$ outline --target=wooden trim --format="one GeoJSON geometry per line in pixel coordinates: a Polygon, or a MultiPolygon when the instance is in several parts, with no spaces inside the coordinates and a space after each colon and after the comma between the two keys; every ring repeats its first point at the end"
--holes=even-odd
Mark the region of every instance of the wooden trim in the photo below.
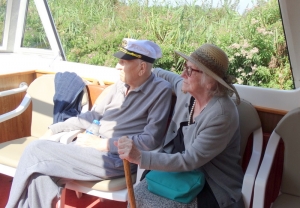
{"type": "Polygon", "coordinates": [[[3,74],[0,73],[0,78],[6,77],[9,76],[16,76],[30,74],[34,74],[35,72],[35,70],[31,70],[29,71],[19,72],[15,72],[3,74]]]}
{"type": "Polygon", "coordinates": [[[55,74],[56,72],[45,71],[39,70],[35,70],[35,74],[36,72],[37,77],[47,74],[55,74]]]}
{"type": "Polygon", "coordinates": [[[24,82],[28,84],[28,86],[30,85],[32,81],[36,78],[35,72],[33,71],[29,72],[28,70],[28,72],[20,73],[14,73],[10,75],[0,75],[0,91],[4,91],[13,89],[18,88],[21,83],[24,82]]]}
{"type": "Polygon", "coordinates": [[[256,110],[262,112],[274,114],[279,115],[283,115],[287,114],[288,111],[284,110],[282,110],[270,108],[258,106],[255,106],[256,110]]]}

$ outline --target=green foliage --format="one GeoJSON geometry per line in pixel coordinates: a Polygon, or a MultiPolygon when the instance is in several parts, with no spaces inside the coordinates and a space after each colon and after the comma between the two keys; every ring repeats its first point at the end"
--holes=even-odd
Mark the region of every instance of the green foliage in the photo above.
{"type": "Polygon", "coordinates": [[[7,6],[6,0],[0,0],[0,47],[2,44],[3,38],[3,34],[5,22],[6,8],[6,4],[7,6]]]}
{"type": "MultiPolygon", "coordinates": [[[[213,43],[222,48],[228,55],[230,62],[229,73],[236,76],[238,83],[252,86],[269,87],[280,89],[294,89],[293,82],[288,59],[286,45],[277,0],[260,0],[257,6],[240,15],[237,11],[238,0],[225,0],[222,7],[213,7],[211,1],[206,0],[201,7],[193,4],[172,6],[167,0],[161,0],[156,4],[149,6],[147,0],[142,2],[135,0],[123,1],[111,0],[48,0],[68,60],[77,62],[114,67],[118,60],[111,55],[117,51],[123,37],[152,40],[161,46],[164,56],[156,62],[155,66],[181,73],[183,60],[174,54],[175,50],[189,54],[204,43],[213,43]]],[[[37,27],[32,16],[27,24],[31,27],[37,27]]],[[[30,41],[40,43],[36,38],[30,41]]]]}
{"type": "Polygon", "coordinates": [[[25,30],[22,45],[22,47],[47,49],[51,49],[43,27],[41,21],[34,4],[34,1],[29,1],[28,10],[26,18],[25,30]]]}

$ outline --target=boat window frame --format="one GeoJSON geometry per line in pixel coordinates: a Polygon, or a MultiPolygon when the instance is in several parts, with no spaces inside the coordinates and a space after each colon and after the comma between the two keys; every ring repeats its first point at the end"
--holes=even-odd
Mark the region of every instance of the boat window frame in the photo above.
{"type": "Polygon", "coordinates": [[[30,54],[28,53],[55,58],[60,57],[61,60],[65,61],[66,57],[57,31],[48,5],[47,0],[33,0],[37,10],[50,45],[51,49],[28,48],[22,47],[22,41],[25,30],[26,16],[28,5],[30,0],[7,0],[6,18],[3,37],[3,43],[0,49],[0,53],[9,53],[30,54]]]}
{"type": "Polygon", "coordinates": [[[284,0],[278,0],[278,2],[282,19],[282,24],[286,42],[288,50],[288,55],[290,63],[290,69],[294,79],[294,85],[295,89],[300,88],[300,60],[297,56],[297,54],[300,54],[300,28],[298,24],[297,24],[300,17],[300,16],[299,12],[294,11],[299,8],[300,4],[300,2],[298,1],[289,1],[288,3],[284,0]],[[293,69],[297,69],[298,70],[293,70],[293,69]]]}
{"type": "Polygon", "coordinates": [[[10,24],[9,26],[10,21],[10,17],[9,13],[10,15],[12,8],[12,1],[8,0],[6,0],[6,5],[5,14],[4,25],[2,33],[2,44],[0,46],[0,52],[3,51],[5,51],[7,48],[9,34],[9,30],[10,24]]]}

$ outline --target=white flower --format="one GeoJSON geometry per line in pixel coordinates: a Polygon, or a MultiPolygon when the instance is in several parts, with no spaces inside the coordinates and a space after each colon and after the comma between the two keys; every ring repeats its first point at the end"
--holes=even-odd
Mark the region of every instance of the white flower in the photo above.
{"type": "Polygon", "coordinates": [[[257,32],[263,34],[267,31],[266,30],[265,28],[257,28],[257,32]]]}
{"type": "Polygon", "coordinates": [[[230,47],[229,45],[230,48],[239,49],[240,47],[241,46],[237,43],[232,44],[230,47]]]}
{"type": "Polygon", "coordinates": [[[258,51],[260,50],[256,47],[255,47],[249,51],[253,54],[260,52],[258,51]]]}
{"type": "Polygon", "coordinates": [[[257,66],[255,65],[250,68],[252,68],[252,72],[255,72],[257,70],[257,66]]]}
{"type": "Polygon", "coordinates": [[[241,68],[242,67],[238,68],[238,70],[236,71],[241,72],[244,70],[241,68]]]}
{"type": "Polygon", "coordinates": [[[244,40],[243,47],[244,48],[248,48],[250,46],[247,40],[244,40]]]}
{"type": "Polygon", "coordinates": [[[252,59],[253,55],[251,54],[250,54],[245,57],[248,59],[252,59]]]}
{"type": "Polygon", "coordinates": [[[251,24],[255,24],[259,22],[259,21],[254,18],[251,19],[251,24]]]}
{"type": "Polygon", "coordinates": [[[237,78],[238,85],[239,84],[243,84],[243,80],[239,78],[237,78]]]}
{"type": "Polygon", "coordinates": [[[246,56],[247,55],[247,51],[246,51],[242,49],[241,52],[243,56],[246,56]]]}

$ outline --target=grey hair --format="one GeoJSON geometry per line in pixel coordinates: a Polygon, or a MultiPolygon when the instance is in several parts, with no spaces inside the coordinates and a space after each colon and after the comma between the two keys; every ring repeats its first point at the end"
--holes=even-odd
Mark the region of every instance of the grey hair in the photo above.
{"type": "Polygon", "coordinates": [[[153,68],[153,64],[148,62],[145,62],[146,64],[147,69],[151,70],[153,68]]]}
{"type": "Polygon", "coordinates": [[[207,82],[213,82],[213,86],[214,85],[211,89],[207,89],[209,95],[212,96],[223,96],[230,93],[229,92],[228,89],[221,84],[213,78],[208,75],[204,72],[203,73],[201,77],[200,83],[203,87],[207,82]]]}
{"type": "Polygon", "coordinates": [[[146,65],[146,69],[151,70],[152,70],[153,66],[153,64],[142,60],[140,59],[139,59],[141,64],[143,61],[146,65]]]}

